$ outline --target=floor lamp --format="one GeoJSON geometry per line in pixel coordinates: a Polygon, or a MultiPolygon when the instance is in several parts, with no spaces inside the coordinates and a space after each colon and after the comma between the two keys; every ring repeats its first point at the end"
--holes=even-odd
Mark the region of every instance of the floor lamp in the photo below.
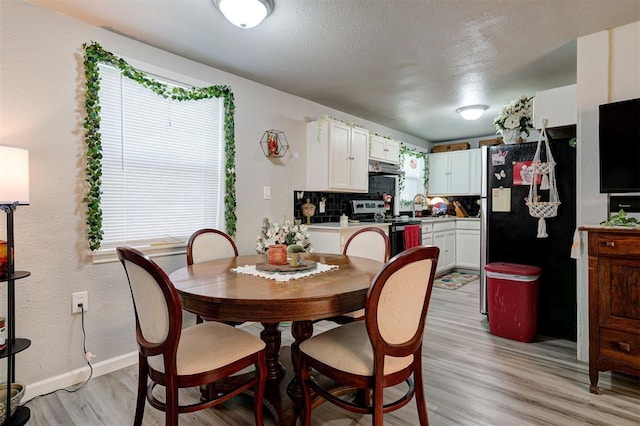
{"type": "MultiPolygon", "coordinates": [[[[14,255],[14,242],[13,215],[18,205],[29,205],[29,158],[27,149],[3,145],[0,145],[0,209],[6,213],[7,227],[7,264],[8,300],[13,302],[15,297],[13,284],[15,268],[14,255]]],[[[14,303],[10,302],[8,306],[7,319],[8,323],[6,327],[8,332],[6,337],[8,358],[7,365],[7,417],[9,416],[10,396],[10,384],[15,381],[14,359],[12,355],[12,346],[15,340],[15,310],[14,303]]]]}

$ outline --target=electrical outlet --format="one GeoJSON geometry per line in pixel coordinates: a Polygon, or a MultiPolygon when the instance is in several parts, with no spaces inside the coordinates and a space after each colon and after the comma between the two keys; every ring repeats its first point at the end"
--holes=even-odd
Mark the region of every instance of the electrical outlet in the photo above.
{"type": "Polygon", "coordinates": [[[80,313],[84,310],[85,312],[88,311],[88,292],[86,291],[80,292],[72,293],[72,313],[80,313]],[[79,306],[82,305],[82,308],[79,306]]]}
{"type": "Polygon", "coordinates": [[[271,198],[271,187],[269,186],[264,186],[263,190],[264,200],[270,200],[271,198]]]}

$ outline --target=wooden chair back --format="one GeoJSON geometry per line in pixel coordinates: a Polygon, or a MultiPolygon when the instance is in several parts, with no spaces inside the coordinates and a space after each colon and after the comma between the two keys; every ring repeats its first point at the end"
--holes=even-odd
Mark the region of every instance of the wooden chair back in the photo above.
{"type": "Polygon", "coordinates": [[[390,241],[388,235],[381,229],[377,227],[366,227],[358,230],[350,236],[345,245],[343,251],[343,255],[355,256],[367,258],[385,263],[389,260],[390,254],[390,241]]]}
{"type": "Polygon", "coordinates": [[[236,245],[232,238],[225,232],[211,228],[205,228],[197,231],[189,238],[187,249],[187,264],[190,265],[197,263],[201,263],[206,261],[238,256],[238,250],[236,245]]]}
{"type": "Polygon", "coordinates": [[[383,425],[383,414],[404,407],[415,397],[420,425],[428,425],[428,419],[422,374],[422,344],[427,313],[431,296],[439,252],[436,246],[420,246],[403,251],[384,265],[374,278],[367,294],[364,321],[357,321],[323,332],[304,341],[299,345],[300,359],[300,372],[304,401],[302,424],[309,426],[311,419],[311,410],[323,400],[337,405],[342,408],[356,413],[373,415],[373,426],[383,425]],[[407,389],[404,395],[392,401],[383,397],[384,388],[398,385],[403,382],[407,382],[407,389]],[[359,398],[345,398],[349,389],[360,394],[359,398]],[[312,389],[320,399],[312,402],[312,389]],[[337,385],[330,388],[325,387],[328,382],[337,385]],[[311,369],[316,370],[316,375],[312,378],[311,369]],[[331,380],[326,380],[318,375],[323,375],[331,380]]]}
{"type": "Polygon", "coordinates": [[[226,324],[211,322],[203,323],[182,329],[182,307],[178,293],[168,276],[152,259],[135,249],[127,247],[117,247],[117,253],[126,273],[134,307],[139,358],[138,387],[134,425],[141,425],[146,399],[153,407],[165,412],[165,425],[174,426],[178,424],[178,414],[191,412],[215,406],[251,389],[254,397],[255,423],[259,425],[263,424],[262,406],[266,381],[266,364],[265,343],[257,337],[226,324]],[[199,402],[181,405],[178,396],[179,388],[200,387],[207,390],[199,402]],[[213,383],[244,371],[253,366],[255,371],[246,373],[246,379],[222,392],[216,390],[213,383]],[[165,388],[165,399],[158,398],[154,389],[158,384],[165,388]]]}

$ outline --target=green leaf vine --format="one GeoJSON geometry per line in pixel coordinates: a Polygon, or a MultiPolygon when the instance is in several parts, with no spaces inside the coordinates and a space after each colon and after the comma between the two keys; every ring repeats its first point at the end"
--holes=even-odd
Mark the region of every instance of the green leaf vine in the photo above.
{"type": "MultiPolygon", "coordinates": [[[[403,165],[405,161],[405,157],[409,155],[416,158],[421,158],[424,160],[423,181],[423,187],[428,193],[429,170],[428,157],[427,153],[419,151],[413,148],[410,148],[401,142],[400,145],[400,164],[403,165]]],[[[404,188],[404,183],[405,179],[404,174],[400,174],[398,182],[399,186],[399,192],[401,193],[404,188]]]]}
{"type": "Polygon", "coordinates": [[[189,88],[171,87],[161,82],[148,77],[145,73],[136,69],[121,58],[105,50],[97,42],[83,43],[86,87],[85,94],[85,116],[83,124],[87,154],[86,178],[88,189],[84,201],[87,205],[87,220],[89,249],[94,251],[99,249],[103,238],[101,201],[102,153],[100,126],[101,121],[99,100],[100,80],[98,64],[104,63],[119,69],[123,75],[162,97],[180,101],[207,99],[212,97],[223,98],[224,112],[225,162],[225,228],[227,233],[234,236],[237,229],[236,202],[235,145],[235,132],[234,115],[235,111],[234,96],[229,86],[217,85],[199,88],[193,87],[189,88]]]}

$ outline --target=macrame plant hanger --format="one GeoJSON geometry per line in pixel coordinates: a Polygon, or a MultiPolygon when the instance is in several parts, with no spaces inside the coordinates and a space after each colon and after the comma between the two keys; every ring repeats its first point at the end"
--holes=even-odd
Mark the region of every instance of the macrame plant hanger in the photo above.
{"type": "Polygon", "coordinates": [[[545,219],[557,216],[557,211],[560,204],[557,189],[555,174],[555,161],[552,155],[546,133],[547,120],[544,119],[542,128],[532,164],[533,174],[527,199],[525,204],[528,206],[530,215],[539,219],[538,223],[537,238],[544,238],[548,237],[545,219]],[[541,159],[541,152],[543,149],[543,140],[545,151],[545,163],[541,159]],[[548,191],[546,201],[543,201],[543,193],[548,191]],[[539,189],[537,183],[540,179],[539,189]],[[539,190],[544,192],[539,194],[539,190]]]}

